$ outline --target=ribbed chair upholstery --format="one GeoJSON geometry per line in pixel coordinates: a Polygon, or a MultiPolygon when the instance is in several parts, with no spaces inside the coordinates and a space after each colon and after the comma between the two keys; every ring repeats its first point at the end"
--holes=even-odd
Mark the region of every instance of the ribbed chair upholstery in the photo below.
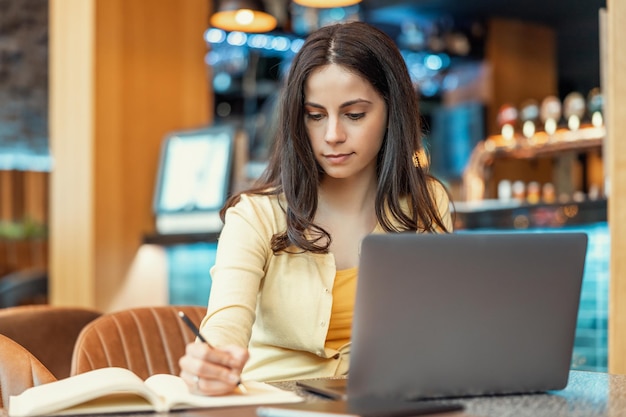
{"type": "Polygon", "coordinates": [[[154,306],[152,307],[139,307],[106,314],[88,324],[78,337],[74,350],[72,361],[72,375],[78,374],[95,369],[115,366],[129,369],[144,379],[158,373],[179,374],[180,370],[178,363],[179,358],[184,355],[186,344],[195,340],[195,336],[178,315],[178,311],[182,311],[198,325],[206,313],[206,307],[192,306],[154,306]]]}
{"type": "Polygon", "coordinates": [[[20,394],[28,388],[57,380],[55,376],[35,357],[25,348],[10,338],[0,334],[0,408],[8,408],[9,396],[20,394]]]}
{"type": "Polygon", "coordinates": [[[91,309],[79,307],[71,307],[53,306],[45,304],[9,307],[0,309],[0,333],[14,340],[35,356],[58,380],[70,375],[72,355],[78,335],[85,325],[101,315],[101,312],[91,309]]]}

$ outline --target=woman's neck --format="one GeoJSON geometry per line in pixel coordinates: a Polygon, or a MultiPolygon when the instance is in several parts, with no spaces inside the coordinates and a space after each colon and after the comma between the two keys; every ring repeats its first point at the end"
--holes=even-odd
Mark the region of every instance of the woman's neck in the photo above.
{"type": "Polygon", "coordinates": [[[373,212],[377,186],[375,178],[359,177],[346,179],[324,178],[320,184],[319,191],[319,206],[334,210],[338,212],[345,212],[355,214],[366,212],[373,212]]]}
{"type": "Polygon", "coordinates": [[[365,236],[373,231],[377,223],[375,209],[376,184],[374,179],[347,180],[329,179],[320,183],[318,206],[314,221],[326,230],[331,236],[329,250],[334,257],[336,268],[340,270],[355,267],[358,263],[360,242],[365,236]]]}

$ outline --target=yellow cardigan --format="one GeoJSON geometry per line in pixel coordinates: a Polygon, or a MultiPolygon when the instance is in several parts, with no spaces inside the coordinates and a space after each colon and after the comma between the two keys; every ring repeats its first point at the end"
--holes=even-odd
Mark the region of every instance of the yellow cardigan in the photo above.
{"type": "MultiPolygon", "coordinates": [[[[260,196],[242,195],[241,200],[226,212],[225,224],[219,238],[215,265],[211,270],[212,284],[207,314],[201,325],[201,333],[214,345],[234,344],[249,347],[250,358],[243,372],[243,379],[266,381],[335,376],[347,373],[349,358],[349,344],[336,350],[325,347],[332,305],[332,291],[336,270],[333,254],[298,253],[273,255],[270,244],[272,236],[286,229],[286,219],[277,196],[260,196]]],[[[448,229],[452,230],[449,201],[441,186],[436,184],[435,194],[442,217],[448,229]]],[[[378,225],[373,233],[384,233],[378,225]]]]}

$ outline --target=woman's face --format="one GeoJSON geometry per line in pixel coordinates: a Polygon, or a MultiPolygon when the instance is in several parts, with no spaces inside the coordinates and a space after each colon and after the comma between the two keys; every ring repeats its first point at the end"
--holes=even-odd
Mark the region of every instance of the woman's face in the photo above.
{"type": "Polygon", "coordinates": [[[305,125],[316,159],[328,177],[343,179],[365,174],[370,175],[375,174],[377,155],[381,147],[387,124],[387,107],[384,100],[368,81],[336,64],[330,64],[319,68],[310,74],[305,84],[305,125]]]}

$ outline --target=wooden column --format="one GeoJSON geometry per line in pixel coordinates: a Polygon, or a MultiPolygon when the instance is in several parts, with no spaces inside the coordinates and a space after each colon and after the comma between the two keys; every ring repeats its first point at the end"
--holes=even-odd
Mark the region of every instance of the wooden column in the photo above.
{"type": "Polygon", "coordinates": [[[607,0],[607,42],[606,46],[607,80],[604,90],[607,106],[607,129],[608,137],[605,157],[608,163],[608,174],[610,182],[610,191],[608,209],[609,228],[611,241],[610,268],[609,323],[609,349],[608,353],[609,369],[610,373],[626,374],[626,176],[626,98],[626,29],[626,3],[622,0],[607,0]]]}
{"type": "Polygon", "coordinates": [[[56,305],[81,305],[106,310],[124,284],[144,233],[153,231],[154,223],[151,206],[161,141],[169,131],[206,126],[210,121],[211,94],[203,58],[207,50],[202,34],[208,26],[209,2],[202,0],[50,0],[50,148],[54,158],[50,195],[50,302],[56,305]]]}

